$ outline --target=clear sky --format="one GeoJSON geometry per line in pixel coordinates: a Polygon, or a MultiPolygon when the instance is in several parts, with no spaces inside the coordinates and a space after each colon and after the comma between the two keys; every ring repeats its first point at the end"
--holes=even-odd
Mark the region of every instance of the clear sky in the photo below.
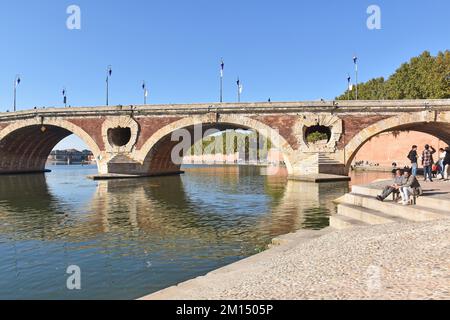
{"type": "MultiPolygon", "coordinates": [[[[388,76],[403,62],[425,50],[435,53],[450,48],[450,0],[370,0],[312,1],[290,0],[267,1],[263,0],[126,0],[68,0],[1,0],[0,7],[0,112],[12,108],[14,76],[20,73],[22,81],[18,89],[18,109],[62,106],[61,90],[67,88],[69,104],[73,106],[105,105],[105,82],[107,65],[112,65],[110,103],[127,105],[143,103],[141,83],[145,78],[149,88],[149,103],[177,103],[216,102],[219,97],[219,66],[221,56],[225,62],[225,102],[236,102],[236,77],[240,77],[244,87],[242,101],[282,101],[332,99],[345,90],[347,73],[353,74],[352,56],[356,53],[359,58],[360,81],[365,81],[376,76],[388,76]],[[81,30],[69,30],[66,25],[68,5],[77,4],[81,10],[81,30]],[[368,5],[377,4],[381,10],[381,30],[369,30],[366,25],[368,5]]],[[[83,147],[79,140],[69,137],[59,147],[83,147]]]]}

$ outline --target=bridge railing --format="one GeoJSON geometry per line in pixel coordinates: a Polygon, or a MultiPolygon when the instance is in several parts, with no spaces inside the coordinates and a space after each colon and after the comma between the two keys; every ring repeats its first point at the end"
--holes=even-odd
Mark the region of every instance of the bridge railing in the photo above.
{"type": "Polygon", "coordinates": [[[0,121],[4,120],[8,121],[18,119],[23,119],[42,116],[43,117],[66,117],[70,116],[79,117],[84,117],[104,115],[121,115],[125,114],[146,115],[193,114],[218,113],[304,113],[308,112],[317,113],[384,113],[417,112],[426,110],[433,111],[450,111],[450,99],[443,99],[439,100],[384,100],[362,101],[323,101],[289,102],[239,103],[221,103],[185,104],[149,105],[107,106],[89,107],[51,108],[39,108],[15,112],[4,112],[0,113],[0,121]]]}

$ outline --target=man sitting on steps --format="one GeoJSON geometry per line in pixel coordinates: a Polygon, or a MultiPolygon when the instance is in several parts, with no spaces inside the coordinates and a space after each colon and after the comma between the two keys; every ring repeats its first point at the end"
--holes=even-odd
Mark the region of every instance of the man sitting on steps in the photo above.
{"type": "Polygon", "coordinates": [[[405,205],[409,205],[411,196],[417,196],[422,195],[422,189],[420,184],[415,176],[411,175],[409,171],[405,171],[404,176],[405,182],[400,188],[400,192],[402,199],[402,204],[405,205]]]}
{"type": "Polygon", "coordinates": [[[387,197],[393,193],[397,193],[397,195],[400,191],[400,186],[402,186],[406,181],[401,170],[396,170],[396,173],[394,181],[392,185],[388,186],[385,187],[382,193],[382,194],[377,196],[376,199],[380,201],[384,201],[387,197]]]}

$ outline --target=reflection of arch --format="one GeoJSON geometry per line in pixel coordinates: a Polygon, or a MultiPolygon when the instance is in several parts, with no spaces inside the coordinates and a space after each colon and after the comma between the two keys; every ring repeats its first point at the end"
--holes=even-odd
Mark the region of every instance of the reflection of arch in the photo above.
{"type": "Polygon", "coordinates": [[[84,141],[93,153],[96,159],[99,159],[100,154],[100,150],[95,142],[84,130],[70,122],[62,120],[44,119],[37,118],[33,119],[18,121],[9,125],[0,132],[0,173],[27,172],[41,172],[45,169],[45,165],[49,154],[60,141],[72,134],[76,135],[84,141]]]}
{"type": "Polygon", "coordinates": [[[274,129],[256,120],[246,117],[238,115],[222,115],[210,114],[205,116],[187,117],[164,127],[152,135],[137,154],[137,160],[144,164],[148,168],[149,172],[156,172],[160,173],[169,172],[178,172],[181,165],[172,163],[171,156],[172,150],[180,141],[175,142],[171,141],[171,136],[174,131],[185,129],[189,131],[193,138],[190,144],[194,144],[198,138],[202,138],[205,131],[209,129],[218,129],[222,131],[230,129],[248,129],[255,130],[263,136],[271,140],[272,144],[282,153],[289,173],[293,173],[292,158],[293,150],[289,143],[274,129]],[[197,137],[194,133],[195,127],[200,125],[202,126],[201,136],[197,137]]]}
{"type": "Polygon", "coordinates": [[[372,138],[382,133],[393,131],[416,131],[429,134],[434,136],[450,145],[450,119],[445,119],[445,116],[435,121],[428,119],[424,113],[417,113],[415,114],[407,114],[382,120],[366,128],[358,133],[345,147],[345,152],[347,157],[346,162],[346,172],[348,172],[355,157],[359,150],[372,138]]]}
{"type": "Polygon", "coordinates": [[[275,201],[275,205],[272,209],[271,218],[278,216],[279,221],[284,220],[286,231],[294,232],[300,229],[320,229],[328,226],[329,219],[329,215],[335,212],[336,206],[333,201],[348,192],[349,186],[348,182],[318,183],[288,180],[282,194],[282,198],[275,201]]]}
{"type": "Polygon", "coordinates": [[[58,206],[55,206],[56,200],[50,191],[46,182],[46,178],[44,174],[33,174],[31,175],[13,175],[3,176],[0,180],[0,200],[2,203],[1,210],[4,212],[12,211],[25,214],[30,216],[30,212],[38,212],[44,214],[45,211],[51,209],[58,213],[63,213],[58,206]]]}

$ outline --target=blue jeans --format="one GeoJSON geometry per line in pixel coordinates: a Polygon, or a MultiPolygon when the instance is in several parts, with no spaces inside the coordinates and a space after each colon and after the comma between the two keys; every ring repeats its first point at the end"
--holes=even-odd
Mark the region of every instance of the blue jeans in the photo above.
{"type": "Polygon", "coordinates": [[[417,165],[417,163],[413,163],[412,166],[412,174],[413,176],[417,176],[418,163],[417,165]]]}
{"type": "Polygon", "coordinates": [[[444,161],[443,159],[439,161],[440,171],[441,175],[444,176],[445,168],[444,163],[443,165],[444,161]]]}
{"type": "Polygon", "coordinates": [[[430,181],[432,181],[432,166],[424,166],[424,172],[425,180],[427,180],[429,178],[430,181]]]}

